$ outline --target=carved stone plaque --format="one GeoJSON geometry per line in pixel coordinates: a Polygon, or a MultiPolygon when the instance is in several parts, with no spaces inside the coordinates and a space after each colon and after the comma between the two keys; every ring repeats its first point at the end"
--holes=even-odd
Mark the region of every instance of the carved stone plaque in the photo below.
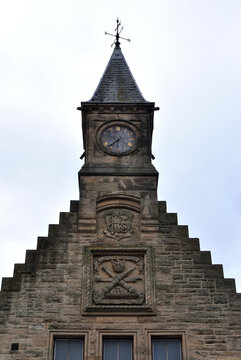
{"type": "Polygon", "coordinates": [[[133,216],[130,211],[123,209],[118,209],[116,210],[110,210],[105,212],[104,216],[105,220],[105,224],[106,226],[103,232],[104,233],[106,237],[115,238],[113,239],[119,240],[130,237],[133,232],[132,223],[133,216]]]}
{"type": "Polygon", "coordinates": [[[87,269],[86,278],[86,296],[84,296],[85,307],[85,311],[93,311],[97,312],[102,310],[115,311],[115,308],[118,312],[123,311],[143,310],[145,312],[153,310],[153,303],[151,265],[151,252],[149,248],[99,248],[86,248],[87,269]]]}
{"type": "Polygon", "coordinates": [[[145,286],[144,271],[144,261],[143,256],[118,255],[106,256],[100,256],[94,256],[93,296],[93,302],[96,304],[142,304],[144,301],[145,292],[144,291],[145,286]]]}

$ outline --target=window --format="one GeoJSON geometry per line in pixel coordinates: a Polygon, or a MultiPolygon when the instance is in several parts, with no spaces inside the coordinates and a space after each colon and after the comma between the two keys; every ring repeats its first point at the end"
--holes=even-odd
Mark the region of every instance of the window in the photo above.
{"type": "Polygon", "coordinates": [[[83,360],[83,339],[56,339],[55,341],[54,356],[54,360],[83,360]]]}
{"type": "Polygon", "coordinates": [[[132,360],[132,340],[130,339],[104,339],[103,342],[103,360],[132,360]]]}
{"type": "Polygon", "coordinates": [[[182,360],[181,339],[153,338],[152,341],[152,360],[182,360]]]}

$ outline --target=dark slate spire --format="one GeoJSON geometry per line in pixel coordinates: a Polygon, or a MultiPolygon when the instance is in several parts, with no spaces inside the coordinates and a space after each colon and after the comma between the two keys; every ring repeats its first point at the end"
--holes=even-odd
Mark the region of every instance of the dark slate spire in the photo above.
{"type": "Polygon", "coordinates": [[[137,85],[133,76],[118,44],[117,43],[115,48],[103,75],[92,98],[88,102],[117,102],[140,103],[147,102],[142,95],[137,85]]]}

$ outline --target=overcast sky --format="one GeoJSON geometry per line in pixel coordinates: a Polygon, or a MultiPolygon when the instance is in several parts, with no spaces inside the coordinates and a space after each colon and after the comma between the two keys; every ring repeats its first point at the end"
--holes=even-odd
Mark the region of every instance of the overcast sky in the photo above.
{"type": "Polygon", "coordinates": [[[121,48],[133,74],[145,98],[160,107],[160,111],[155,113],[153,153],[157,159],[153,162],[159,173],[159,200],[167,200],[168,212],[178,212],[179,224],[188,224],[190,237],[200,237],[201,250],[211,250],[213,263],[223,264],[225,277],[236,278],[237,289],[241,292],[241,220],[241,190],[240,186],[241,142],[241,0],[235,0],[135,0],[102,1],[63,0],[0,0],[0,157],[1,165],[0,188],[0,276],[12,276],[14,264],[24,262],[26,249],[36,249],[37,236],[47,236],[49,223],[58,223],[59,211],[69,211],[69,200],[78,198],[77,172],[83,164],[79,157],[83,153],[80,112],[75,111],[80,102],[89,100],[93,93],[112,53],[112,38],[104,35],[104,31],[114,32],[117,15],[125,26],[121,36],[131,38],[131,43],[122,41],[121,48]]]}

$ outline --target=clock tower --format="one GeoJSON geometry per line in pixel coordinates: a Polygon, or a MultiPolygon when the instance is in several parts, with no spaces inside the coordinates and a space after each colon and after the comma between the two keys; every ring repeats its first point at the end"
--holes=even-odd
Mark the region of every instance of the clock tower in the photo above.
{"type": "MultiPolygon", "coordinates": [[[[113,213],[118,210],[120,215],[124,211],[130,211],[129,215],[135,223],[135,229],[132,234],[131,239],[127,237],[125,241],[141,241],[141,234],[145,234],[145,228],[148,232],[158,230],[158,214],[157,191],[158,173],[152,164],[152,139],[154,111],[158,109],[153,102],[146,101],[141,93],[122,53],[119,42],[116,41],[114,50],[101,79],[91,99],[86,102],[82,102],[78,110],[82,111],[82,122],[85,163],[79,173],[80,197],[87,206],[80,209],[82,221],[92,222],[97,228],[96,243],[117,240],[123,235],[117,231],[115,237],[105,237],[105,214],[101,214],[103,201],[105,210],[109,207],[115,209],[113,213]]],[[[121,220],[124,224],[123,217],[117,216],[113,220],[119,227],[121,220]]],[[[118,247],[120,242],[115,242],[118,247]]]]}
{"type": "Polygon", "coordinates": [[[151,162],[152,155],[151,150],[153,123],[153,114],[156,109],[153,102],[149,102],[145,100],[140,91],[122,53],[120,46],[116,45],[108,64],[93,96],[89,101],[81,103],[81,107],[77,108],[82,111],[83,136],[85,153],[85,164],[81,170],[79,175],[86,174],[98,174],[119,175],[134,174],[138,176],[150,174],[157,177],[157,173],[151,162]]]}

